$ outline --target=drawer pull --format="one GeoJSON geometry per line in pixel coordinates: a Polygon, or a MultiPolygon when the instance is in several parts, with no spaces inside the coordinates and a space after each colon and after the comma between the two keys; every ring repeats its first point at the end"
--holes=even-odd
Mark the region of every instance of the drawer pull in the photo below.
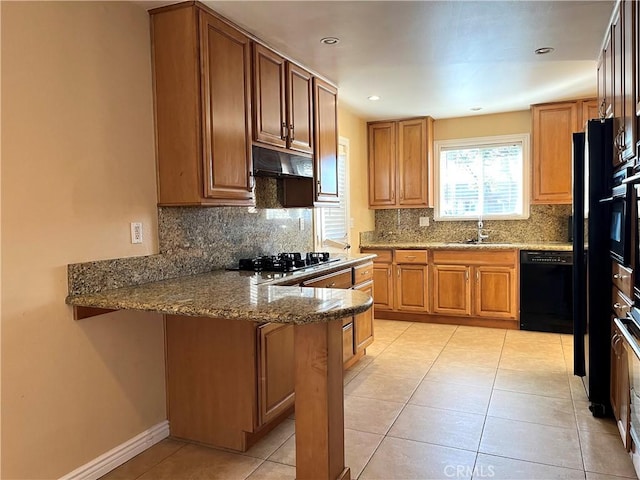
{"type": "Polygon", "coordinates": [[[628,277],[626,275],[622,275],[617,273],[613,275],[613,278],[616,279],[623,279],[628,277]]]}
{"type": "Polygon", "coordinates": [[[332,283],[325,286],[325,288],[331,288],[335,286],[336,284],[337,283],[333,282],[332,283]]]}
{"type": "Polygon", "coordinates": [[[613,307],[616,309],[624,309],[629,307],[626,305],[621,304],[618,302],[617,302],[613,304],[613,307]]]}
{"type": "Polygon", "coordinates": [[[406,255],[405,258],[410,259],[414,259],[417,257],[414,255],[406,255]]]}
{"type": "Polygon", "coordinates": [[[369,274],[370,273],[368,270],[360,273],[362,274],[360,275],[364,276],[369,274]]]}

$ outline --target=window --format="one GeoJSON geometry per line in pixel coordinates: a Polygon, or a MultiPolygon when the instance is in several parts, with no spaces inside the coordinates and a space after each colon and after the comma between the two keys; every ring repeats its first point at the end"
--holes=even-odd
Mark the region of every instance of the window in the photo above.
{"type": "Polygon", "coordinates": [[[528,174],[529,134],[512,135],[441,141],[436,143],[435,180],[436,196],[435,220],[515,219],[529,218],[529,178],[528,174]]]}
{"type": "Polygon", "coordinates": [[[337,207],[324,207],[315,209],[315,250],[320,251],[332,250],[343,252],[344,248],[349,242],[349,230],[350,216],[348,206],[348,162],[349,140],[340,136],[338,147],[338,189],[339,203],[337,207]]]}

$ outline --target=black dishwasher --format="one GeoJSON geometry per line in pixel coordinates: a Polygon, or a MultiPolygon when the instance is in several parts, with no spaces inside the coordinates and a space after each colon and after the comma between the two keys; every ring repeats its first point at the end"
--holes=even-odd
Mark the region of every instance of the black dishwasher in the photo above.
{"type": "Polygon", "coordinates": [[[528,251],[522,250],[520,254],[520,330],[573,334],[572,300],[572,272],[573,260],[571,251],[528,251]]]}

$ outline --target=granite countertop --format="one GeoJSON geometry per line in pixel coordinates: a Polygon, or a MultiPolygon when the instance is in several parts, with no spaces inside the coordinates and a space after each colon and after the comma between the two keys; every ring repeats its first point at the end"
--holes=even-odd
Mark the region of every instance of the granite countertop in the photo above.
{"type": "Polygon", "coordinates": [[[268,322],[301,324],[330,321],[364,312],[374,303],[368,294],[359,291],[339,289],[323,289],[294,286],[281,286],[276,284],[302,281],[306,278],[352,265],[375,257],[367,254],[349,257],[308,270],[285,274],[280,278],[264,278],[251,272],[217,271],[93,293],[67,296],[66,303],[73,306],[118,310],[137,310],[188,316],[198,316],[268,322]]]}
{"type": "Polygon", "coordinates": [[[530,250],[559,251],[572,251],[572,244],[563,242],[529,243],[499,243],[485,242],[480,244],[476,243],[448,242],[413,242],[391,241],[374,241],[376,242],[361,243],[360,248],[367,249],[423,249],[450,250],[507,249],[530,250]]]}

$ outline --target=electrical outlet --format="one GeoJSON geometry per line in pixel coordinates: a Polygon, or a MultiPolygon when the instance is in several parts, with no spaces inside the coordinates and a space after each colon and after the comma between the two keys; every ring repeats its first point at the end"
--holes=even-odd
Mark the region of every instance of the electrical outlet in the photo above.
{"type": "Polygon", "coordinates": [[[421,227],[425,227],[429,226],[429,217],[419,217],[419,226],[421,227]]]}
{"type": "Polygon", "coordinates": [[[131,244],[143,244],[143,226],[142,222],[133,222],[130,224],[131,234],[131,244]]]}
{"type": "Polygon", "coordinates": [[[304,231],[305,227],[304,217],[300,217],[299,220],[299,229],[300,231],[304,231]]]}

